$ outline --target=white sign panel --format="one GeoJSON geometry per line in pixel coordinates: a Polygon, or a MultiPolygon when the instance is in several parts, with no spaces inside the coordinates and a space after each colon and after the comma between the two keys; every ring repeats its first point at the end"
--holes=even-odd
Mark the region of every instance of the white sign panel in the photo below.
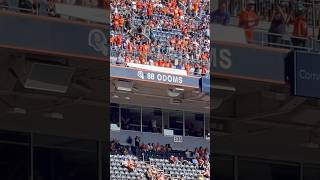
{"type": "Polygon", "coordinates": [[[156,81],[165,83],[182,84],[183,84],[183,77],[175,75],[167,74],[158,73],[154,72],[149,72],[137,71],[137,76],[139,79],[146,80],[156,81]]]}
{"type": "Polygon", "coordinates": [[[177,143],[182,143],[183,141],[183,137],[181,136],[174,136],[174,142],[177,143]]]}
{"type": "Polygon", "coordinates": [[[159,72],[164,73],[170,74],[174,75],[187,76],[187,71],[185,70],[169,68],[161,67],[154,66],[141,64],[131,63],[127,63],[127,66],[130,67],[142,69],[147,70],[159,72]]]}
{"type": "Polygon", "coordinates": [[[164,136],[173,136],[174,135],[173,130],[168,129],[164,129],[164,136]]]}

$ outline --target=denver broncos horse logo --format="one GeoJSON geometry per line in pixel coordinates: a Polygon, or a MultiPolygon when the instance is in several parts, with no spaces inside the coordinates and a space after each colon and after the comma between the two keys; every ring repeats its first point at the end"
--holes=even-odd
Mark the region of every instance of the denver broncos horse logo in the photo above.
{"type": "Polygon", "coordinates": [[[107,56],[108,56],[108,49],[106,43],[107,43],[107,39],[106,36],[103,31],[102,31],[98,29],[94,29],[89,32],[88,41],[88,45],[94,49],[95,51],[100,52],[104,55],[107,56]]]}

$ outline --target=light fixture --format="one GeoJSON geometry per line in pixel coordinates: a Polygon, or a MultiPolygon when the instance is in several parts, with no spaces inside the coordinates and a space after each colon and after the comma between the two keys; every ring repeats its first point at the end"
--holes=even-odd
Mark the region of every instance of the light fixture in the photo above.
{"type": "Polygon", "coordinates": [[[319,149],[320,148],[319,144],[311,142],[306,143],[302,144],[302,146],[310,149],[319,149]]]}
{"type": "MultiPolygon", "coordinates": [[[[15,59],[15,63],[13,63],[12,68],[14,72],[17,76],[19,80],[22,84],[24,88],[38,90],[47,91],[51,92],[66,93],[69,87],[72,78],[76,68],[58,64],[60,65],[49,63],[37,62],[37,60],[32,57],[24,57],[21,59],[15,59]]],[[[44,58],[43,60],[48,60],[44,58]]]]}
{"type": "Polygon", "coordinates": [[[132,99],[130,97],[125,97],[124,99],[128,100],[132,99]]]}
{"type": "Polygon", "coordinates": [[[184,89],[179,87],[175,87],[175,90],[178,91],[184,91],[184,89]]]}
{"type": "Polygon", "coordinates": [[[236,88],[231,86],[221,85],[213,84],[212,87],[213,89],[220,90],[232,91],[235,92],[236,90],[236,88]]]}
{"type": "Polygon", "coordinates": [[[22,108],[16,107],[9,109],[7,112],[11,114],[26,114],[26,110],[22,108]]]}
{"type": "Polygon", "coordinates": [[[130,92],[132,91],[133,83],[132,81],[120,80],[116,80],[115,82],[115,86],[118,91],[125,91],[130,92]]]}
{"type": "Polygon", "coordinates": [[[167,92],[168,96],[171,97],[178,97],[180,94],[180,92],[178,92],[174,89],[168,89],[167,92]]]}
{"type": "Polygon", "coordinates": [[[57,119],[64,119],[64,118],[63,114],[57,112],[54,112],[50,113],[46,113],[45,112],[44,117],[48,118],[57,119]]]}
{"type": "Polygon", "coordinates": [[[115,98],[119,98],[119,96],[115,94],[111,97],[115,98]]]}

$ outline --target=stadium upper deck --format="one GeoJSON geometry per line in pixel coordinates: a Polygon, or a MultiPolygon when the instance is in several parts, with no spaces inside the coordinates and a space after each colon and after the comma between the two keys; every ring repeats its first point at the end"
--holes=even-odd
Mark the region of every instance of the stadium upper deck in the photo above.
{"type": "Polygon", "coordinates": [[[89,21],[97,23],[101,23],[105,24],[107,20],[106,21],[105,9],[107,1],[101,0],[67,0],[69,1],[61,0],[41,0],[37,1],[27,0],[0,0],[0,9],[5,10],[36,15],[54,17],[58,17],[60,18],[87,22],[89,21]]]}
{"type": "MultiPolygon", "coordinates": [[[[176,69],[183,69],[181,74],[206,75],[209,71],[209,45],[210,45],[208,24],[209,22],[209,15],[208,2],[192,2],[187,1],[172,5],[164,3],[165,8],[162,8],[160,4],[155,3],[150,6],[148,11],[143,13],[153,13],[152,19],[147,20],[142,18],[143,14],[135,13],[134,17],[127,19],[124,23],[125,30],[128,30],[130,24],[130,30],[135,33],[135,40],[128,44],[128,38],[124,35],[120,41],[118,29],[111,29],[111,63],[120,64],[129,61],[128,58],[132,61],[131,67],[136,67],[135,63],[140,62],[140,64],[145,64],[141,60],[159,67],[172,67],[176,69]],[[161,18],[166,28],[148,28],[144,27],[145,30],[149,29],[145,37],[149,37],[148,44],[138,44],[139,41],[136,38],[141,38],[138,32],[140,24],[148,22],[153,24],[161,18]],[[124,53],[119,54],[116,50],[119,50],[116,44],[122,42],[124,43],[120,46],[124,53]],[[145,54],[145,48],[149,48],[148,57],[142,58],[141,54],[145,54]],[[189,32],[188,27],[194,27],[193,33],[189,32]],[[166,44],[166,38],[170,38],[170,42],[166,44]],[[171,19],[176,23],[170,25],[171,19]],[[164,15],[162,9],[168,14],[164,15]],[[127,49],[131,44],[132,48],[127,49]],[[199,13],[194,16],[195,12],[199,13]],[[177,11],[175,16],[174,11],[177,11]],[[185,69],[187,73],[183,72],[185,69]],[[116,37],[112,37],[116,34],[116,37]]],[[[41,1],[37,2],[27,1],[7,1],[5,0],[0,3],[1,10],[7,10],[16,12],[42,16],[53,17],[70,20],[103,24],[107,23],[106,13],[117,11],[119,15],[124,17],[124,13],[131,13],[129,9],[124,11],[116,5],[116,1],[111,2],[111,11],[107,11],[102,8],[107,7],[107,1],[98,0],[90,1],[81,0],[77,1],[41,1]]],[[[113,28],[114,20],[112,16],[111,24],[113,28]]]]}
{"type": "MultiPolygon", "coordinates": [[[[102,53],[103,49],[98,49],[95,43],[89,43],[103,40],[105,25],[100,25],[99,12],[105,17],[105,12],[102,8],[102,1],[95,1],[94,6],[86,7],[80,5],[87,5],[92,1],[68,1],[70,4],[62,4],[57,1],[38,1],[34,1],[12,0],[0,1],[0,27],[1,36],[0,39],[0,53],[2,60],[3,84],[0,88],[2,93],[0,97],[21,96],[22,101],[29,104],[27,108],[23,103],[15,101],[12,103],[25,109],[40,108],[37,104],[41,103],[46,106],[43,101],[50,102],[50,99],[57,99],[64,97],[68,99],[87,95],[94,91],[86,103],[84,103],[89,112],[88,104],[94,103],[101,104],[93,109],[104,112],[105,104],[101,102],[105,99],[105,89],[106,56],[102,53]],[[97,12],[95,18],[91,17],[86,19],[80,16],[80,11],[88,15],[97,12]],[[16,79],[8,78],[10,73],[10,69],[17,75],[16,79]],[[43,78],[35,84],[27,84],[34,80],[34,78],[43,78]],[[26,69],[22,71],[30,71],[29,76],[21,72],[21,67],[26,69]],[[55,77],[54,82],[49,79],[48,72],[55,77]],[[29,97],[33,97],[42,96],[41,101],[29,97]],[[58,73],[66,69],[71,70],[66,73],[58,73]],[[75,85],[81,81],[83,84],[79,86],[75,85]],[[31,77],[32,72],[36,72],[35,76],[31,77]],[[84,81],[91,81],[89,86],[84,81]],[[71,13],[65,9],[72,9],[71,13]],[[83,20],[87,20],[94,23],[90,23],[83,20]]],[[[76,107],[71,105],[70,108],[65,108],[66,111],[60,113],[67,120],[71,120],[60,124],[56,124],[64,127],[64,123],[73,121],[68,118],[76,107]]],[[[42,127],[37,129],[43,129],[42,134],[49,130],[42,127]]],[[[18,130],[29,131],[22,127],[17,127],[18,130]]],[[[9,122],[7,126],[3,125],[4,128],[13,125],[9,122]]],[[[1,112],[7,113],[6,106],[1,112]]],[[[41,116],[34,119],[41,119],[41,116]]],[[[14,118],[9,118],[13,122],[14,118]]],[[[78,107],[79,110],[84,107],[78,107]]]]}
{"type": "Polygon", "coordinates": [[[121,64],[132,65],[132,63],[159,67],[172,68],[186,71],[188,75],[192,74],[197,75],[206,75],[209,69],[210,62],[209,57],[210,42],[209,37],[209,3],[207,0],[193,1],[170,1],[166,2],[162,1],[121,1],[113,0],[111,3],[111,31],[110,36],[111,50],[111,62],[115,64],[121,64]]]}
{"type": "Polygon", "coordinates": [[[83,59],[90,59],[102,61],[107,61],[108,52],[106,33],[106,13],[105,9],[102,9],[102,1],[97,1],[99,6],[92,7],[80,6],[84,1],[76,1],[75,5],[66,4],[43,1],[39,1],[37,5],[33,4],[33,6],[25,6],[24,1],[3,1],[2,6],[3,9],[0,11],[1,25],[1,30],[0,46],[4,48],[14,49],[22,51],[35,53],[48,54],[65,57],[77,57],[83,59]],[[16,29],[24,29],[24,31],[16,31],[16,29]],[[50,10],[50,3],[54,8],[50,10]],[[18,37],[25,37],[23,38],[16,38],[18,37]]]}
{"type": "MultiPolygon", "coordinates": [[[[259,1],[231,0],[229,1],[221,0],[214,4],[214,11],[211,15],[212,22],[218,25],[211,29],[214,29],[220,31],[219,36],[223,36],[221,32],[232,32],[236,38],[243,43],[247,43],[248,38],[250,38],[251,43],[262,46],[277,47],[314,51],[319,51],[319,33],[320,5],[319,1],[289,1],[285,0],[273,1],[259,1]],[[241,21],[246,21],[245,14],[248,14],[248,10],[251,6],[253,8],[253,12],[251,13],[251,17],[256,18],[257,24],[255,24],[249,28],[244,26],[240,27],[241,21]],[[240,40],[239,37],[244,37],[240,40]],[[246,31],[246,37],[244,32],[244,31],[246,31]],[[251,33],[250,37],[247,36],[251,33]]],[[[223,38],[228,39],[227,35],[223,38]]],[[[216,37],[219,39],[224,39],[220,37],[216,37]]]]}

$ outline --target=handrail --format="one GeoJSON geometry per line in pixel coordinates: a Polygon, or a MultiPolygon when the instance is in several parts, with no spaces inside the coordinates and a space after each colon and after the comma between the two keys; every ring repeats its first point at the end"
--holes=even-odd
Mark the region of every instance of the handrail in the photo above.
{"type": "MultiPolygon", "coordinates": [[[[118,57],[118,55],[122,55],[125,53],[123,52],[128,52],[127,50],[122,48],[120,53],[118,49],[118,51],[116,50],[112,47],[111,46],[110,53],[116,54],[118,57]]],[[[202,60],[198,59],[193,59],[195,58],[191,59],[190,58],[189,62],[193,63],[197,63],[202,60]]],[[[155,58],[160,54],[156,53],[149,53],[148,56],[150,56],[154,58],[155,58]]],[[[138,51],[136,50],[135,49],[134,54],[138,54],[138,51]]],[[[134,55],[133,55],[132,57],[139,57],[134,55]]],[[[208,62],[207,62],[208,64],[210,63],[208,62]]],[[[209,71],[209,70],[210,69],[206,70],[209,71]]],[[[174,55],[176,54],[171,54],[174,55]]]]}
{"type": "Polygon", "coordinates": [[[259,45],[262,46],[279,46],[285,48],[294,49],[309,50],[307,51],[315,50],[314,43],[312,43],[315,39],[311,37],[307,38],[294,36],[293,35],[283,34],[272,33],[264,30],[254,30],[256,31],[254,32],[261,33],[262,38],[260,39],[263,41],[260,41],[254,40],[254,43],[259,45]],[[292,38],[301,40],[305,40],[307,42],[311,42],[311,47],[296,46],[292,44],[291,40],[292,38]],[[278,43],[266,41],[264,41],[265,36],[266,37],[268,38],[270,36],[278,36],[276,37],[282,38],[283,41],[289,41],[290,43],[291,44],[282,43],[278,43]]]}
{"type": "MultiPolygon", "coordinates": [[[[309,51],[316,51],[316,52],[320,51],[320,38],[319,40],[315,37],[310,36],[307,38],[294,36],[288,33],[284,34],[272,33],[264,29],[256,28],[254,29],[254,33],[259,34],[260,39],[255,39],[253,40],[253,44],[257,45],[262,47],[275,46],[282,48],[289,49],[297,49],[309,51]],[[297,46],[293,45],[291,41],[293,37],[295,39],[305,40],[307,45],[308,42],[311,46],[312,47],[307,46],[297,46]],[[291,44],[281,43],[269,42],[268,37],[270,36],[276,36],[281,38],[285,40],[285,41],[290,43],[291,44]],[[267,41],[266,41],[263,39],[267,39],[267,41]],[[318,46],[316,45],[319,44],[318,46]]],[[[238,26],[234,24],[227,25],[231,27],[237,27],[238,29],[238,26]]],[[[244,34],[243,34],[244,36],[246,35],[244,34]]]]}

